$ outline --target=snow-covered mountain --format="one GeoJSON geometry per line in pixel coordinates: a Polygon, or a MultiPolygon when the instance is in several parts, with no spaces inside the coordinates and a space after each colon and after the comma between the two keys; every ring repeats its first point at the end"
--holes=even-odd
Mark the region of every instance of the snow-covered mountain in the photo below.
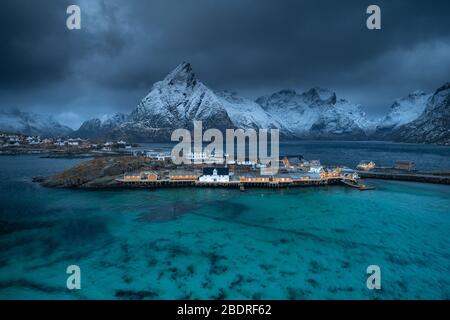
{"type": "MultiPolygon", "coordinates": [[[[369,120],[361,106],[337,97],[335,93],[327,89],[315,88],[299,93],[293,90],[284,90],[259,98],[254,102],[227,91],[215,92],[197,79],[189,63],[184,62],[178,66],[161,81],[155,83],[150,91],[130,114],[116,114],[104,120],[94,119],[86,121],[71,135],[86,138],[117,139],[127,139],[131,141],[169,141],[173,129],[182,128],[192,129],[194,119],[202,121],[204,129],[213,128],[224,130],[228,128],[259,129],[279,128],[283,138],[332,139],[346,139],[359,140],[368,139],[413,141],[413,138],[407,138],[401,132],[408,130],[406,126],[414,123],[426,115],[428,121],[433,122],[447,111],[440,111],[439,115],[435,113],[433,105],[444,103],[435,96],[418,91],[394,102],[388,115],[377,121],[369,120]]],[[[445,120],[439,120],[440,134],[431,140],[436,143],[448,128],[445,120]]],[[[428,141],[429,135],[425,135],[424,141],[428,141]]]]}
{"type": "Polygon", "coordinates": [[[35,135],[39,135],[43,137],[54,137],[65,136],[69,134],[73,131],[70,127],[65,126],[56,121],[52,116],[37,114],[29,112],[24,112],[17,109],[10,109],[8,110],[0,110],[0,131],[10,133],[15,133],[33,136],[35,135]]]}
{"type": "Polygon", "coordinates": [[[353,139],[366,137],[369,130],[373,125],[367,118],[360,105],[350,103],[346,100],[337,98],[335,93],[327,89],[313,88],[300,94],[293,90],[282,90],[271,95],[258,98],[256,102],[262,106],[272,117],[285,126],[298,137],[317,138],[349,138],[353,139]]]}
{"type": "Polygon", "coordinates": [[[121,113],[116,113],[112,115],[107,117],[103,120],[97,118],[85,121],[80,127],[80,128],[72,133],[71,134],[72,137],[87,138],[98,138],[102,139],[115,138],[120,138],[122,134],[119,129],[121,124],[127,121],[128,115],[121,113]]]}
{"type": "Polygon", "coordinates": [[[432,95],[426,93],[422,91],[415,91],[406,97],[401,99],[397,99],[392,105],[389,113],[385,117],[381,119],[376,127],[375,135],[380,136],[389,135],[393,130],[398,128],[405,124],[409,123],[417,119],[424,111],[427,104],[429,100],[432,95]]]}
{"type": "Polygon", "coordinates": [[[450,144],[450,82],[448,82],[441,87],[428,99],[423,112],[418,118],[395,129],[393,131],[389,136],[390,139],[398,141],[424,143],[443,143],[450,144]]]}
{"type": "Polygon", "coordinates": [[[266,129],[277,128],[284,132],[285,134],[289,134],[289,131],[282,122],[280,122],[272,117],[272,115],[268,113],[257,103],[239,96],[235,92],[223,91],[221,92],[217,92],[216,94],[220,99],[227,112],[235,126],[239,128],[252,128],[257,129],[262,128],[266,129]]]}
{"type": "Polygon", "coordinates": [[[106,123],[96,119],[86,121],[73,135],[95,138],[116,137],[138,140],[168,141],[173,130],[179,128],[192,128],[194,120],[203,121],[203,129],[214,128],[221,130],[229,128],[268,128],[283,128],[282,124],[275,120],[255,102],[239,97],[235,94],[227,92],[215,93],[196,78],[190,64],[184,62],[178,66],[161,81],[154,84],[150,92],[144,97],[136,108],[127,116],[120,117],[118,121],[106,123]]]}

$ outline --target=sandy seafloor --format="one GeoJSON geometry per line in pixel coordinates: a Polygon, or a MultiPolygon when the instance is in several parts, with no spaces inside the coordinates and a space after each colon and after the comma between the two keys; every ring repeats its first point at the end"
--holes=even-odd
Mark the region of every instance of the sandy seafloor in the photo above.
{"type": "Polygon", "coordinates": [[[0,299],[292,299],[450,299],[450,186],[402,182],[370,180],[377,190],[364,192],[340,186],[278,190],[255,189],[244,191],[225,189],[192,189],[93,191],[46,189],[32,182],[30,177],[59,171],[82,160],[42,159],[36,156],[1,156],[0,161],[0,299]],[[66,287],[66,267],[72,263],[81,267],[81,291],[69,291],[66,287]],[[366,286],[366,267],[373,264],[381,266],[382,290],[368,290],[366,286]]]}

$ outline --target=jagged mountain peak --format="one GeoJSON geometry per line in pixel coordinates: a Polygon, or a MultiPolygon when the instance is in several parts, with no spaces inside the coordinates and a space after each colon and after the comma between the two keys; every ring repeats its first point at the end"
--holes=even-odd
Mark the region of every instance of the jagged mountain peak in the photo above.
{"type": "Polygon", "coordinates": [[[92,118],[94,119],[90,119],[83,122],[80,128],[92,128],[90,129],[100,128],[102,124],[102,121],[98,118],[92,118]]]}
{"type": "Polygon", "coordinates": [[[450,100],[450,82],[446,82],[443,86],[439,87],[431,97],[427,106],[425,110],[425,112],[431,113],[436,108],[442,108],[442,105],[448,105],[450,100]]]}
{"type": "Polygon", "coordinates": [[[218,96],[226,99],[230,101],[237,100],[242,100],[243,98],[239,96],[239,95],[237,92],[228,90],[221,90],[219,91],[215,91],[214,93],[218,96]]]}
{"type": "Polygon", "coordinates": [[[284,106],[288,105],[295,108],[303,102],[300,101],[301,97],[295,90],[291,89],[283,89],[268,95],[262,96],[256,99],[255,102],[260,105],[263,109],[267,111],[276,109],[280,107],[280,106],[284,106]]]}
{"type": "Polygon", "coordinates": [[[195,86],[197,82],[196,76],[194,72],[190,63],[186,62],[182,62],[165,77],[163,81],[164,82],[170,85],[185,85],[191,87],[195,86]]]}
{"type": "Polygon", "coordinates": [[[335,93],[330,90],[321,88],[315,87],[300,94],[293,90],[282,90],[270,95],[261,97],[256,100],[270,115],[289,130],[298,136],[315,137],[323,138],[337,136],[341,137],[346,136],[350,138],[365,136],[365,132],[368,128],[370,124],[360,106],[349,102],[343,99],[337,99],[335,93]]]}
{"type": "Polygon", "coordinates": [[[121,122],[125,120],[126,120],[127,116],[126,114],[119,112],[117,112],[113,114],[105,117],[103,120],[103,122],[121,122]]]}
{"type": "Polygon", "coordinates": [[[128,120],[128,115],[127,115],[123,113],[117,112],[113,114],[102,119],[102,121],[101,125],[105,127],[107,126],[111,127],[122,124],[123,123],[128,120]]]}
{"type": "Polygon", "coordinates": [[[433,95],[430,102],[430,108],[428,109],[432,109],[434,105],[435,106],[439,104],[444,100],[448,100],[450,96],[450,82],[446,82],[443,86],[439,87],[433,95]]]}
{"type": "Polygon", "coordinates": [[[396,99],[392,105],[391,110],[397,109],[403,105],[408,103],[411,104],[418,104],[418,103],[422,105],[426,104],[425,100],[429,98],[431,95],[426,93],[420,90],[416,90],[409,94],[405,97],[396,99]]]}
{"type": "Polygon", "coordinates": [[[265,107],[270,104],[291,104],[311,106],[329,104],[335,104],[337,100],[336,93],[330,90],[318,87],[314,87],[300,94],[296,90],[290,89],[283,89],[272,94],[258,98],[256,101],[258,103],[265,107]]]}
{"type": "Polygon", "coordinates": [[[450,83],[448,82],[437,89],[433,95],[427,101],[425,109],[418,118],[399,127],[390,134],[390,138],[399,141],[429,143],[439,143],[450,144],[450,83]]]}
{"type": "MultiPolygon", "coordinates": [[[[285,89],[259,98],[253,101],[240,96],[236,92],[212,90],[197,79],[190,63],[183,62],[174,69],[162,80],[154,84],[151,90],[129,115],[114,115],[108,120],[102,122],[97,119],[86,122],[79,131],[84,127],[86,135],[105,137],[122,137],[137,141],[168,141],[173,130],[179,128],[192,129],[193,120],[203,121],[203,128],[217,128],[221,130],[229,128],[249,128],[260,129],[279,128],[281,133],[289,137],[306,138],[343,139],[361,139],[374,138],[379,131],[385,130],[389,132],[406,122],[416,119],[424,109],[425,105],[429,105],[428,113],[432,114],[432,106],[438,107],[439,114],[447,115],[440,111],[447,105],[450,89],[450,82],[442,87],[432,96],[418,90],[403,98],[397,100],[391,108],[392,112],[382,121],[370,121],[359,104],[355,104],[341,98],[337,98],[336,93],[328,89],[315,87],[301,93],[291,89],[285,89]]],[[[383,133],[380,137],[388,137],[383,133]]],[[[445,124],[438,127],[445,128],[445,124]]],[[[444,115],[439,119],[445,119],[444,115]]]]}
{"type": "Polygon", "coordinates": [[[421,90],[416,90],[414,91],[407,96],[409,97],[416,97],[426,95],[427,93],[421,90]]]}
{"type": "Polygon", "coordinates": [[[274,96],[288,96],[293,96],[297,95],[297,92],[293,89],[283,89],[271,95],[274,96]]]}
{"type": "Polygon", "coordinates": [[[450,82],[446,82],[445,84],[437,89],[435,94],[439,93],[440,92],[445,91],[449,89],[450,89],[450,82]]]}
{"type": "Polygon", "coordinates": [[[314,87],[303,93],[302,95],[307,101],[311,103],[315,103],[319,102],[335,104],[336,102],[336,93],[328,89],[326,89],[318,87],[314,87]]]}
{"type": "Polygon", "coordinates": [[[431,95],[424,92],[420,90],[416,90],[405,97],[396,99],[392,105],[388,114],[380,120],[376,128],[376,132],[380,135],[390,134],[391,130],[399,127],[416,119],[423,113],[431,95]]]}

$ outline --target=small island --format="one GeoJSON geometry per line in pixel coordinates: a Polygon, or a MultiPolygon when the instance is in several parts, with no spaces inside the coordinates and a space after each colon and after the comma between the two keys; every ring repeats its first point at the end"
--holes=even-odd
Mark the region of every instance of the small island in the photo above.
{"type": "Polygon", "coordinates": [[[416,171],[410,162],[408,167],[404,161],[399,161],[393,168],[377,167],[373,161],[363,161],[354,169],[336,166],[322,166],[319,160],[306,160],[299,156],[283,156],[280,160],[280,168],[277,174],[269,175],[265,174],[261,164],[248,161],[241,162],[224,160],[218,163],[216,156],[213,160],[203,154],[190,156],[201,163],[175,165],[168,153],[141,151],[125,156],[109,156],[96,158],[82,163],[62,172],[46,177],[35,177],[34,181],[46,187],[93,189],[124,188],[158,188],[181,187],[208,187],[239,188],[243,191],[247,188],[280,188],[335,185],[343,185],[361,190],[369,190],[373,188],[361,182],[361,179],[385,179],[450,184],[450,175],[446,173],[426,173],[416,171]]]}
{"type": "Polygon", "coordinates": [[[243,191],[247,188],[281,188],[314,186],[343,185],[361,190],[370,190],[374,188],[361,182],[362,179],[385,179],[446,184],[450,184],[450,174],[445,172],[421,172],[416,170],[412,161],[397,161],[393,167],[377,167],[374,161],[364,160],[354,169],[338,166],[322,166],[319,160],[305,160],[301,155],[280,157],[278,174],[264,174],[264,166],[258,162],[244,161],[227,161],[225,157],[221,158],[216,156],[210,157],[202,153],[188,155],[193,163],[178,165],[174,164],[169,153],[150,151],[133,151],[132,155],[110,156],[99,157],[82,163],[62,172],[46,177],[35,177],[34,181],[46,187],[92,189],[125,188],[211,187],[239,188],[243,191]]]}
{"type": "Polygon", "coordinates": [[[218,161],[216,156],[213,163],[205,154],[191,156],[197,160],[191,164],[174,165],[169,154],[146,152],[136,152],[131,156],[115,156],[98,158],[80,164],[72,168],[48,177],[37,177],[33,180],[47,187],[80,188],[153,188],[191,186],[212,187],[233,187],[242,189],[246,187],[262,187],[275,188],[297,186],[320,186],[340,183],[344,182],[362,188],[363,186],[358,184],[359,177],[355,172],[336,167],[323,167],[318,160],[308,161],[299,156],[284,157],[280,162],[282,166],[277,174],[271,175],[264,174],[264,169],[263,165],[249,161],[218,161]]]}

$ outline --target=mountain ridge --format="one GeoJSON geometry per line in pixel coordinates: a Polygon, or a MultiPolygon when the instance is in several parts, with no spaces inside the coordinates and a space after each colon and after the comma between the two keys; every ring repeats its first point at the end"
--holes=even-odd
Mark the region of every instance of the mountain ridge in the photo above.
{"type": "MultiPolygon", "coordinates": [[[[285,89],[257,98],[255,102],[228,91],[214,91],[198,80],[190,64],[184,61],[170,72],[164,79],[153,84],[150,91],[122,122],[113,122],[114,126],[96,122],[97,131],[91,122],[87,121],[73,135],[96,137],[110,137],[146,141],[170,141],[170,135],[173,130],[179,128],[192,129],[194,119],[202,121],[204,129],[215,128],[223,131],[228,128],[280,129],[280,136],[285,139],[375,140],[412,141],[402,131],[408,130],[406,125],[418,119],[425,111],[428,101],[432,99],[433,94],[416,91],[403,98],[395,100],[386,116],[376,120],[369,119],[361,106],[340,97],[332,90],[317,87],[301,92],[291,89],[285,89]]],[[[448,142],[445,137],[440,141],[442,134],[432,139],[433,143],[448,142]]],[[[428,141],[427,138],[421,140],[417,136],[417,141],[428,141]]]]}
{"type": "Polygon", "coordinates": [[[6,109],[0,110],[0,130],[8,133],[23,134],[31,136],[58,137],[66,136],[72,133],[73,129],[58,122],[53,116],[49,115],[38,114],[31,112],[25,112],[15,108],[16,109],[6,109]]]}
{"type": "MultiPolygon", "coordinates": [[[[222,131],[226,129],[280,129],[280,138],[285,139],[372,140],[380,140],[427,143],[450,143],[449,132],[448,114],[450,95],[449,82],[431,94],[420,91],[415,91],[403,98],[396,99],[385,116],[376,120],[370,120],[360,104],[353,103],[339,96],[332,90],[317,87],[301,92],[291,89],[284,89],[258,98],[254,101],[244,98],[233,92],[212,90],[197,78],[189,62],[183,62],[166,75],[162,80],[153,84],[150,90],[130,113],[116,113],[101,119],[97,118],[86,120],[75,132],[53,120],[40,120],[45,124],[24,125],[21,130],[35,133],[39,130],[26,129],[44,127],[50,135],[61,134],[82,138],[99,139],[124,139],[135,142],[168,142],[174,129],[183,128],[193,130],[193,121],[202,121],[204,129],[216,128],[222,131]]],[[[0,122],[0,126],[6,122],[4,117],[0,122]]]]}
{"type": "Polygon", "coordinates": [[[395,141],[422,143],[439,143],[450,144],[450,82],[448,82],[437,89],[434,94],[430,97],[422,114],[416,119],[399,127],[399,128],[393,131],[389,137],[395,141]]]}

